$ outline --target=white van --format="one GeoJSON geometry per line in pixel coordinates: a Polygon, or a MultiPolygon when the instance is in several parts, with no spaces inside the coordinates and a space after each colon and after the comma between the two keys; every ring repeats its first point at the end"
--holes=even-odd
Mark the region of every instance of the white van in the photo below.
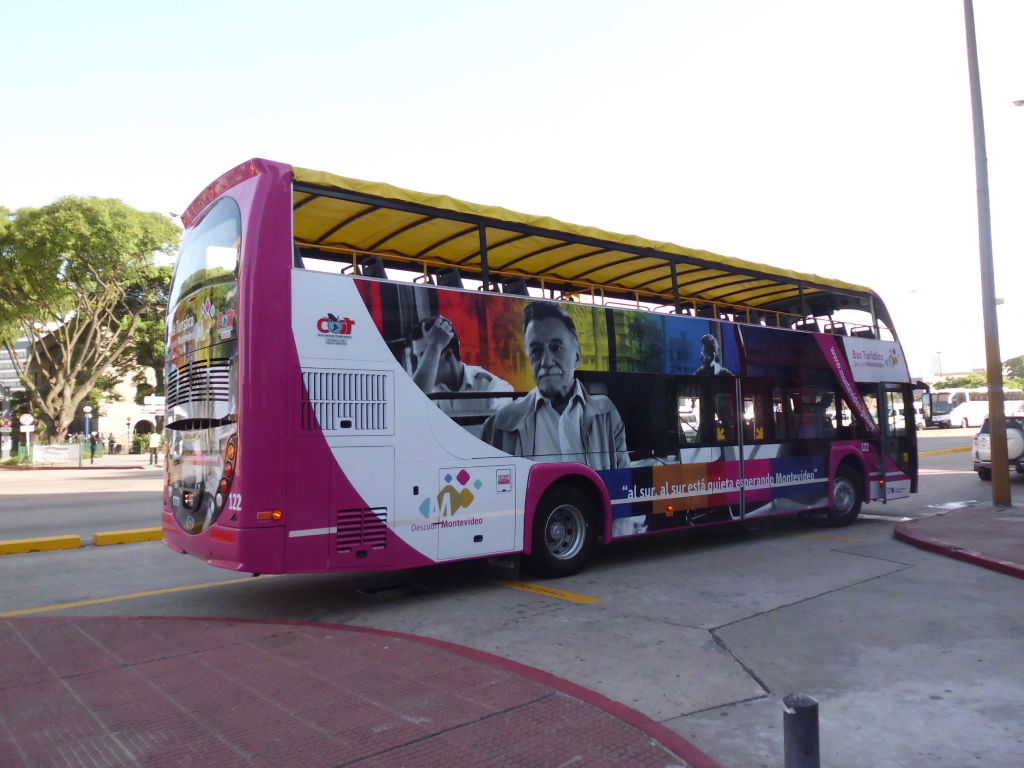
{"type": "Polygon", "coordinates": [[[969,400],[954,407],[949,414],[949,425],[953,427],[980,427],[989,414],[990,405],[988,401],[969,400]]]}
{"type": "MultiPolygon", "coordinates": [[[[902,430],[906,428],[905,415],[906,417],[906,408],[901,407],[890,410],[889,415],[892,425],[895,430],[902,430]]],[[[914,403],[914,422],[917,430],[923,430],[926,426],[923,409],[923,406],[919,403],[914,403]]]]}

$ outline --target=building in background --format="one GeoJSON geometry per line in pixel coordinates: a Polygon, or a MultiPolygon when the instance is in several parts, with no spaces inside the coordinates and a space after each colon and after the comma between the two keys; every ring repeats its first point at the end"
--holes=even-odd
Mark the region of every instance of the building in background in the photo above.
{"type": "MultiPolygon", "coordinates": [[[[115,386],[116,399],[87,403],[93,407],[89,429],[100,434],[106,446],[111,435],[124,452],[131,450],[134,436],[139,434],[147,435],[154,430],[161,431],[163,426],[163,396],[147,395],[141,404],[136,402],[139,390],[129,374],[115,386]]],[[[0,348],[0,430],[9,420],[12,424],[11,432],[2,434],[12,440],[10,451],[23,440],[17,429],[17,414],[12,411],[12,395],[26,391],[17,373],[17,368],[29,364],[30,340],[21,338],[14,346],[14,359],[5,348],[0,348]]],[[[69,428],[71,433],[85,433],[85,416],[81,409],[69,428]]],[[[157,381],[152,369],[147,369],[146,378],[150,390],[157,381]]],[[[62,436],[51,436],[56,443],[64,440],[62,436]]]]}

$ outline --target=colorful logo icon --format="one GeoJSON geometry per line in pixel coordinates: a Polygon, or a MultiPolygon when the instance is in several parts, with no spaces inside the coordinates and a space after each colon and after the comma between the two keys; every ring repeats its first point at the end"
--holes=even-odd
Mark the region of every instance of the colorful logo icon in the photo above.
{"type": "Polygon", "coordinates": [[[441,488],[435,499],[428,498],[420,505],[419,510],[424,519],[429,519],[432,511],[436,509],[442,517],[454,516],[458,510],[468,508],[476,498],[470,487],[478,491],[484,485],[480,479],[474,480],[467,470],[462,469],[454,477],[450,474],[446,474],[444,478],[445,486],[441,488]]]}

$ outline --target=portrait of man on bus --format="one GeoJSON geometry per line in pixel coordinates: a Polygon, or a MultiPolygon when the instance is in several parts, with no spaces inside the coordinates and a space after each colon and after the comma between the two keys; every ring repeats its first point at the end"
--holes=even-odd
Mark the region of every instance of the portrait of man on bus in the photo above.
{"type": "MultiPolygon", "coordinates": [[[[417,323],[412,334],[412,378],[419,388],[427,394],[454,393],[513,392],[513,385],[480,366],[467,364],[462,359],[459,336],[451,320],[441,315],[432,315],[417,323]]],[[[464,397],[435,399],[435,403],[448,414],[488,413],[496,409],[505,399],[464,397]]]]}
{"type": "Polygon", "coordinates": [[[715,335],[708,333],[701,338],[701,366],[694,371],[694,375],[718,375],[731,376],[734,374],[722,365],[721,344],[715,335]]]}
{"type": "Polygon", "coordinates": [[[535,301],[527,305],[524,314],[524,342],[536,386],[524,397],[501,408],[485,421],[481,439],[510,454],[529,457],[541,462],[580,462],[597,469],[621,468],[630,466],[626,445],[624,424],[612,400],[602,395],[589,393],[575,375],[582,358],[577,328],[571,316],[553,302],[535,301]]]}

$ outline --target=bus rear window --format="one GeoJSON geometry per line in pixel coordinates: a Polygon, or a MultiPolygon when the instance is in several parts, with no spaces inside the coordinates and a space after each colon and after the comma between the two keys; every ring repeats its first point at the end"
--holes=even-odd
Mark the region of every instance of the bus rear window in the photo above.
{"type": "Polygon", "coordinates": [[[238,205],[231,198],[222,198],[200,222],[187,232],[177,262],[168,306],[172,308],[183,298],[199,288],[214,284],[236,281],[240,247],[241,221],[238,205]]]}

